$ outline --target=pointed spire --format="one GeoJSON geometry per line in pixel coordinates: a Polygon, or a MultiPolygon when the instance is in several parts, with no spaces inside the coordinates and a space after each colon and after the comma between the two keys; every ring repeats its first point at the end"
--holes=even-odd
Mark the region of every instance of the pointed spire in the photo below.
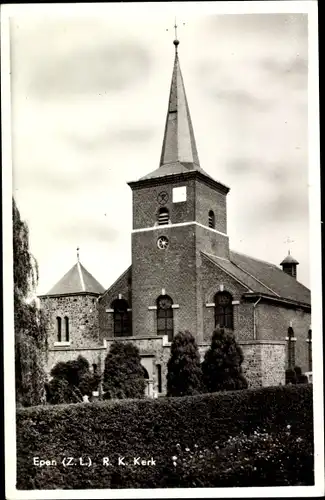
{"type": "Polygon", "coordinates": [[[175,38],[174,42],[175,50],[175,57],[171,84],[166,122],[161,156],[160,163],[160,167],[172,164],[192,164],[188,166],[191,168],[199,167],[199,161],[193,129],[180,66],[178,55],[178,49],[179,41],[175,38]]]}

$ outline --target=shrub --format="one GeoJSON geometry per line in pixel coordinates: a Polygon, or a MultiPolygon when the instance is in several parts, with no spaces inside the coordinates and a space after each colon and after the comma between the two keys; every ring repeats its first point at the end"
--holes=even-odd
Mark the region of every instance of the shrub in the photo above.
{"type": "Polygon", "coordinates": [[[141,358],[137,346],[130,342],[113,342],[107,355],[105,361],[105,366],[103,380],[104,399],[109,399],[116,398],[120,399],[129,398],[140,398],[144,397],[145,385],[144,370],[141,364],[141,358]]]}
{"type": "Polygon", "coordinates": [[[84,357],[78,356],[77,360],[71,360],[67,362],[58,362],[51,371],[52,380],[46,385],[47,395],[47,400],[50,404],[71,403],[75,403],[83,400],[83,395],[92,396],[92,391],[97,389],[101,378],[99,374],[92,374],[89,369],[89,363],[84,357]]]}
{"type": "Polygon", "coordinates": [[[171,346],[171,354],[167,366],[168,370],[167,377],[167,396],[181,396],[198,394],[202,388],[202,373],[200,361],[200,357],[195,339],[190,332],[186,331],[184,332],[179,332],[175,337],[171,346]]]}
{"type": "Polygon", "coordinates": [[[285,383],[288,384],[296,384],[297,382],[297,378],[295,370],[291,369],[287,369],[285,373],[285,383]]]}
{"type": "Polygon", "coordinates": [[[17,409],[17,489],[147,488],[213,486],[255,486],[310,484],[313,476],[313,439],[312,384],[305,384],[190,396],[178,398],[147,399],[128,401],[104,401],[91,404],[59,405],[17,409]],[[85,463],[91,458],[92,467],[63,467],[62,462],[63,456],[82,457],[85,463]],[[33,464],[33,457],[44,457],[56,460],[57,466],[39,468],[33,464]],[[133,457],[156,460],[156,466],[141,467],[133,463],[133,457]],[[118,457],[124,457],[128,465],[124,467],[118,465],[118,457]],[[109,457],[111,466],[103,466],[103,457],[109,457]],[[181,467],[180,462],[185,456],[186,460],[181,467]],[[287,436],[288,425],[291,431],[287,436]]]}
{"type": "Polygon", "coordinates": [[[244,359],[242,350],[236,342],[234,335],[230,332],[226,331],[222,328],[217,328],[213,333],[211,346],[205,354],[204,360],[202,364],[203,379],[207,392],[214,392],[218,391],[243,389],[249,387],[242,371],[242,364],[244,359]]]}

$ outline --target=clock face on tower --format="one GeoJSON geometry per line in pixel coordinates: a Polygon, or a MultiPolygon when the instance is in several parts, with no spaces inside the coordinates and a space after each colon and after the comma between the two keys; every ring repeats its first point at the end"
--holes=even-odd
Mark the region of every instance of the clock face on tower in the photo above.
{"type": "Polygon", "coordinates": [[[166,204],[169,198],[168,193],[165,191],[163,191],[159,193],[157,197],[158,203],[162,205],[166,204]]]}
{"type": "Polygon", "coordinates": [[[169,244],[169,241],[167,237],[165,236],[160,236],[157,241],[157,244],[158,248],[162,250],[167,248],[169,244]]]}

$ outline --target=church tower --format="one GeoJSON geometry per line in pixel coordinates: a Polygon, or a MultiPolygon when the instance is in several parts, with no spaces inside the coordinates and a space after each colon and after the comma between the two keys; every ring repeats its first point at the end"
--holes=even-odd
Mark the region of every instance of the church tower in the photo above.
{"type": "Polygon", "coordinates": [[[209,176],[200,165],[198,153],[178,55],[178,40],[174,40],[175,56],[168,104],[168,108],[159,167],[137,181],[129,182],[133,195],[132,268],[132,298],[133,336],[141,336],[147,332],[151,335],[167,335],[171,342],[173,332],[187,329],[197,336],[197,341],[203,340],[202,300],[200,293],[201,251],[225,259],[229,259],[229,242],[227,234],[227,219],[226,198],[229,188],[209,176]]]}

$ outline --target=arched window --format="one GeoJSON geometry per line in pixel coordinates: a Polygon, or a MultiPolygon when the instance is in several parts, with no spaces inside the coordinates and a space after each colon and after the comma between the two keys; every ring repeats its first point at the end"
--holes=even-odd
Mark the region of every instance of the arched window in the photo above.
{"type": "Polygon", "coordinates": [[[169,223],[169,212],[167,208],[165,207],[161,207],[163,208],[160,208],[158,216],[158,225],[165,225],[169,223]]]}
{"type": "Polygon", "coordinates": [[[308,331],[307,345],[308,347],[308,371],[312,372],[312,331],[310,328],[308,331]]]}
{"type": "Polygon", "coordinates": [[[210,209],[208,216],[208,224],[209,228],[215,228],[215,215],[213,211],[211,210],[210,209]]]}
{"type": "Polygon", "coordinates": [[[113,308],[114,312],[113,316],[114,322],[114,336],[129,336],[129,315],[127,310],[128,308],[128,304],[126,300],[122,299],[118,299],[113,302],[113,308]]]}
{"type": "Polygon", "coordinates": [[[61,317],[57,317],[56,319],[57,323],[57,338],[58,342],[61,342],[62,340],[62,321],[61,317]]]}
{"type": "Polygon", "coordinates": [[[232,295],[227,292],[218,292],[215,296],[215,326],[218,326],[222,328],[226,328],[233,329],[233,314],[232,295]]]}
{"type": "Polygon", "coordinates": [[[161,393],[162,391],[162,368],[160,364],[158,364],[156,365],[157,375],[157,383],[158,393],[161,393]]]}
{"type": "Polygon", "coordinates": [[[65,324],[65,338],[66,342],[69,342],[69,319],[66,315],[64,318],[65,324]]]}
{"type": "Polygon", "coordinates": [[[293,369],[295,366],[295,344],[294,331],[291,325],[288,329],[287,346],[287,353],[288,369],[293,369]]]}
{"type": "Polygon", "coordinates": [[[92,366],[93,368],[93,373],[96,374],[97,372],[97,364],[94,363],[92,366]]]}
{"type": "Polygon", "coordinates": [[[173,307],[172,309],[173,301],[169,296],[166,295],[158,297],[157,302],[157,335],[168,335],[168,341],[172,343],[174,331],[173,316],[173,307]]]}

